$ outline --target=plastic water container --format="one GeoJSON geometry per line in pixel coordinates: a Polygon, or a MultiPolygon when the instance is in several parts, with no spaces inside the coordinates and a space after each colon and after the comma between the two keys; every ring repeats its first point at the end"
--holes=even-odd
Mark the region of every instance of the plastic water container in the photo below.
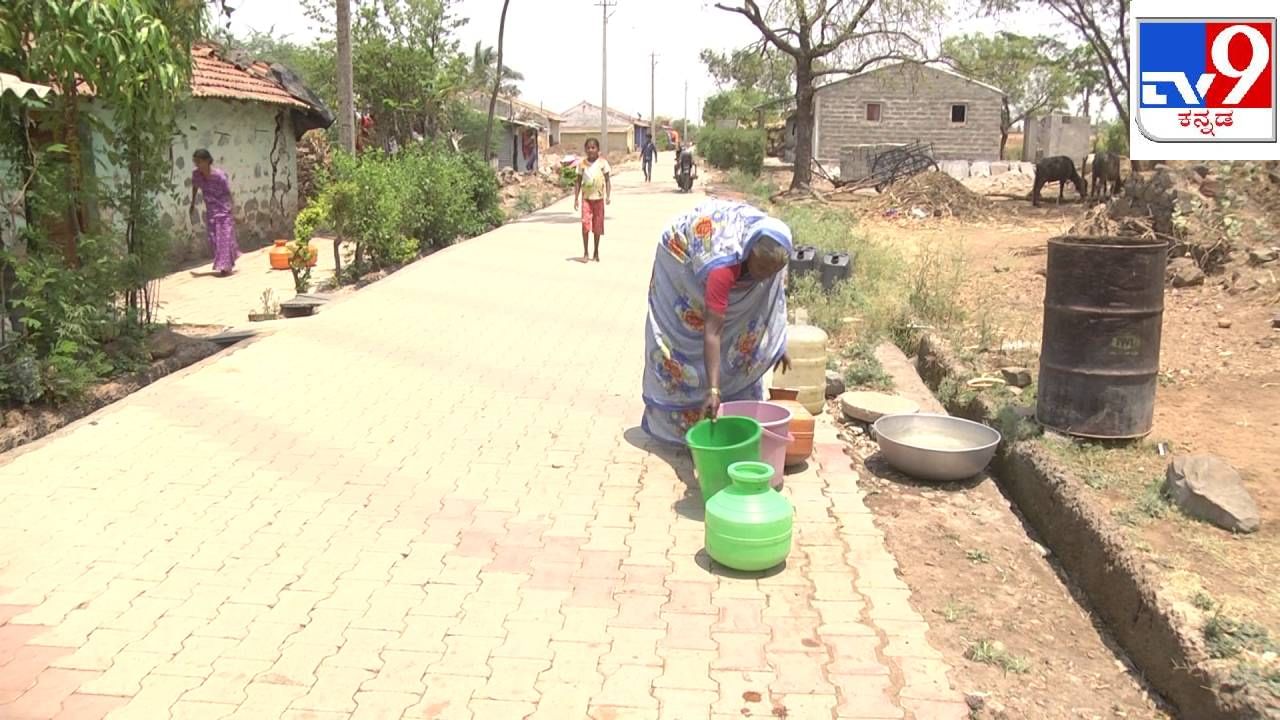
{"type": "Polygon", "coordinates": [[[767,570],[785,561],[791,548],[794,511],[790,501],[768,485],[773,469],[765,462],[739,462],[728,467],[731,486],[711,497],[706,503],[704,529],[704,542],[708,555],[717,562],[732,569],[749,572],[767,570]]]}
{"type": "Polygon", "coordinates": [[[795,248],[791,254],[789,273],[797,277],[813,273],[817,267],[817,262],[818,250],[814,246],[804,245],[795,248]]]}
{"type": "Polygon", "coordinates": [[[798,393],[797,401],[815,415],[822,412],[825,403],[827,350],[828,335],[818,327],[804,324],[790,325],[787,331],[787,353],[791,362],[791,371],[775,375],[773,385],[796,389],[798,393]]]}
{"type": "Polygon", "coordinates": [[[748,417],[722,417],[714,421],[705,419],[692,426],[686,433],[686,443],[691,451],[700,488],[705,502],[729,485],[728,467],[734,463],[746,461],[759,462],[762,430],[758,421],[748,417]]]}
{"type": "Polygon", "coordinates": [[[789,429],[791,439],[785,451],[784,465],[789,466],[804,462],[811,455],[813,448],[815,420],[812,414],[796,400],[798,390],[786,388],[770,387],[769,392],[769,402],[787,409],[792,413],[789,429]]]}
{"type": "Polygon", "coordinates": [[[775,469],[770,484],[775,489],[780,489],[783,485],[787,450],[792,439],[789,429],[793,413],[787,408],[779,404],[761,401],[731,401],[723,403],[720,407],[721,417],[736,416],[755,418],[762,428],[760,459],[775,469]]]}
{"type": "Polygon", "coordinates": [[[851,269],[851,259],[849,254],[842,252],[834,252],[823,255],[820,271],[820,282],[824,292],[830,292],[838,283],[848,279],[851,269]]]}

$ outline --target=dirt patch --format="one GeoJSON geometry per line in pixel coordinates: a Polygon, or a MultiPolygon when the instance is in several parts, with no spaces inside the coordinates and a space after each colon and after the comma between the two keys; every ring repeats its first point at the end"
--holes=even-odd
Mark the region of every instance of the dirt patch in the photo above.
{"type": "MultiPolygon", "coordinates": [[[[1174,516],[1148,469],[1164,465],[1153,446],[1141,443],[1098,447],[1086,454],[1068,440],[1035,438],[1008,446],[996,461],[1002,487],[1085,592],[1092,608],[1103,618],[1149,681],[1179,707],[1183,717],[1211,719],[1280,717],[1280,675],[1275,662],[1277,646],[1255,617],[1234,615],[1218,600],[1199,588],[1200,574],[1173,575],[1168,561],[1130,531],[1133,527],[1174,516]],[[1095,491],[1113,487],[1123,459],[1137,472],[1129,492],[1118,505],[1095,491]]],[[[920,364],[930,384],[942,388],[960,386],[974,372],[943,343],[929,338],[921,348],[920,364]]],[[[1006,407],[1000,397],[945,392],[949,409],[976,420],[990,422],[1006,407]]]]}
{"type": "Polygon", "coordinates": [[[220,347],[201,338],[210,335],[208,328],[200,326],[192,337],[182,333],[182,327],[158,330],[148,341],[152,359],[148,367],[137,372],[109,379],[91,388],[79,400],[56,406],[41,404],[5,409],[0,427],[0,454],[47,435],[166,376],[215,354],[220,347]]]}
{"type": "MultiPolygon", "coordinates": [[[[978,706],[974,718],[1033,718],[1049,720],[1103,717],[1170,718],[1144,687],[1139,675],[1119,655],[1106,632],[1082,609],[1045,549],[1029,537],[1017,514],[988,476],[961,484],[927,485],[913,481],[885,466],[862,424],[849,422],[843,432],[862,468],[860,484],[904,579],[912,589],[913,603],[930,624],[930,640],[947,658],[953,684],[978,706]]],[[[882,346],[876,353],[894,380],[897,392],[920,403],[925,411],[942,411],[898,350],[895,362],[882,346]]]]}
{"type": "Polygon", "coordinates": [[[518,173],[510,168],[503,168],[498,174],[502,207],[508,219],[515,219],[541,209],[571,194],[572,188],[567,188],[561,183],[558,164],[532,173],[518,173]]]}

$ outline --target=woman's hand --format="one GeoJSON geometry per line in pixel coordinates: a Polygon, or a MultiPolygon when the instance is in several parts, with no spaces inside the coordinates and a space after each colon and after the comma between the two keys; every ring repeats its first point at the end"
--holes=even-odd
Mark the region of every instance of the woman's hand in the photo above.
{"type": "Polygon", "coordinates": [[[721,401],[719,391],[710,391],[703,405],[703,417],[714,420],[718,418],[721,401]]]}
{"type": "Polygon", "coordinates": [[[791,370],[791,362],[788,355],[784,352],[774,367],[774,371],[781,369],[781,372],[785,374],[791,370]]]}

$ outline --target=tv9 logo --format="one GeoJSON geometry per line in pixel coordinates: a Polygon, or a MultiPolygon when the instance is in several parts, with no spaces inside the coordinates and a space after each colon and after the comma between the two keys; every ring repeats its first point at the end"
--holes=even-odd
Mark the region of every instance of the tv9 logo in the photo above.
{"type": "Polygon", "coordinates": [[[1265,159],[1255,152],[1241,154],[1245,148],[1215,149],[1213,145],[1266,143],[1274,147],[1265,153],[1277,153],[1276,17],[1267,17],[1272,2],[1226,2],[1234,8],[1244,5],[1259,15],[1236,14],[1219,17],[1168,16],[1180,6],[1203,13],[1204,4],[1166,1],[1142,4],[1162,13],[1163,17],[1142,17],[1135,8],[1132,43],[1135,59],[1131,90],[1134,112],[1131,140],[1133,159],[1265,159]],[[1192,145],[1178,152],[1176,145],[1192,145]]]}

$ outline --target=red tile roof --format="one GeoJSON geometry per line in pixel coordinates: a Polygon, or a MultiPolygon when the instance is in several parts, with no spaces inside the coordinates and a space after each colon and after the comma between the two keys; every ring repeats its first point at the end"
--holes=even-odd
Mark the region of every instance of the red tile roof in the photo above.
{"type": "Polygon", "coordinates": [[[213,45],[202,44],[192,47],[193,68],[191,90],[193,97],[236,99],[255,101],[304,109],[310,109],[307,104],[289,94],[272,76],[269,64],[258,60],[243,68],[222,58],[213,45]]]}

